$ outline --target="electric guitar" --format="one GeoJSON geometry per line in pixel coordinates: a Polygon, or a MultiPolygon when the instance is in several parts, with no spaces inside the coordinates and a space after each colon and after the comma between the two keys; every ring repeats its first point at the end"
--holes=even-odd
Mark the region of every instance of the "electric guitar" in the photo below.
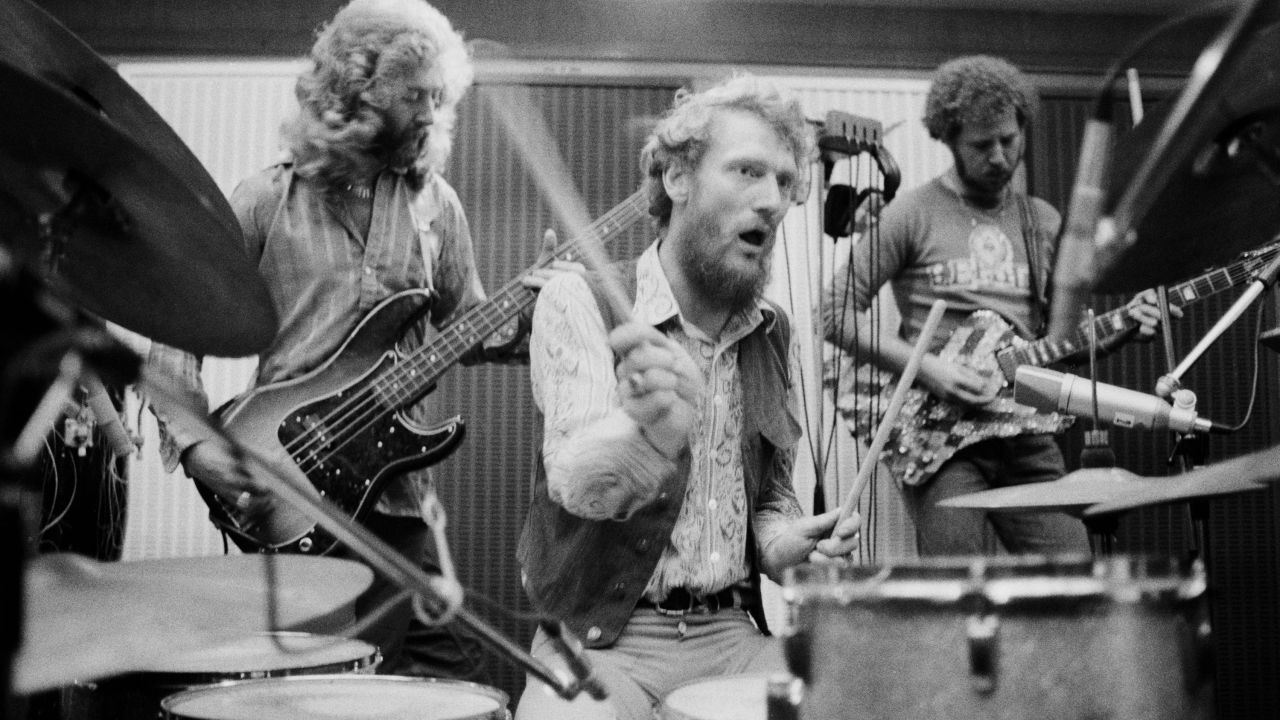
{"type": "MultiPolygon", "coordinates": [[[[368,515],[388,482],[402,473],[437,463],[449,455],[464,438],[464,424],[458,415],[429,428],[412,421],[404,412],[429,393],[445,370],[534,302],[536,295],[516,279],[506,284],[487,301],[468,310],[444,330],[430,333],[423,343],[407,353],[397,348],[398,339],[429,310],[433,293],[426,289],[405,290],[388,298],[371,310],[330,357],[304,376],[251,389],[218,410],[218,418],[231,438],[254,451],[276,470],[306,480],[316,491],[357,522],[368,515]]],[[[244,551],[326,554],[338,542],[293,505],[273,496],[250,516],[200,482],[197,487],[210,510],[210,519],[244,551]]],[[[583,235],[591,241],[609,241],[647,214],[647,198],[640,190],[593,222],[583,235]]],[[[544,267],[554,259],[575,260],[578,238],[561,244],[550,258],[534,267],[544,267]]]]}
{"type": "MultiPolygon", "coordinates": [[[[1030,341],[1018,337],[1010,324],[991,310],[972,312],[951,334],[939,355],[942,360],[971,368],[983,374],[1002,379],[1002,389],[995,400],[979,408],[945,401],[918,387],[910,388],[879,460],[899,482],[911,485],[923,483],[960,449],[989,438],[1060,432],[1069,427],[1075,417],[1055,412],[1043,413],[1014,401],[1011,388],[1019,365],[1047,366],[1088,347],[1089,321],[1082,322],[1073,337],[1030,341]]],[[[854,368],[852,357],[841,351],[825,366],[824,385],[835,392],[837,410],[853,436],[872,438],[889,405],[899,377],[867,363],[854,368]]],[[[1169,304],[1180,307],[1251,280],[1253,273],[1280,254],[1280,242],[1244,253],[1239,261],[1168,288],[1169,304]]],[[[1124,307],[1094,317],[1096,338],[1107,338],[1136,326],[1124,307]]]]}

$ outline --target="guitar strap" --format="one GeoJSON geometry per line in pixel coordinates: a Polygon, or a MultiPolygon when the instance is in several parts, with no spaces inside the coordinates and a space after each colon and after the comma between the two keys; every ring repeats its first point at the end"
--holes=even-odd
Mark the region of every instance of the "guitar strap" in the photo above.
{"type": "Polygon", "coordinates": [[[1034,204],[1027,195],[1015,192],[1014,196],[1018,202],[1021,219],[1022,232],[1028,264],[1032,314],[1036,319],[1032,331],[1035,337],[1043,337],[1047,331],[1048,319],[1048,304],[1047,291],[1049,268],[1046,261],[1041,259],[1042,253],[1052,256],[1043,245],[1041,237],[1041,230],[1034,204]]]}

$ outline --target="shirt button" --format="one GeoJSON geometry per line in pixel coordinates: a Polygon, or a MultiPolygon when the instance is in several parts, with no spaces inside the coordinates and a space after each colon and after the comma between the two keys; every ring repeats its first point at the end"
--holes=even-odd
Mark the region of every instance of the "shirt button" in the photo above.
{"type": "Polygon", "coordinates": [[[591,626],[586,633],[586,639],[590,641],[595,641],[600,639],[602,635],[602,630],[597,626],[591,626]]]}
{"type": "Polygon", "coordinates": [[[648,550],[649,544],[649,540],[646,538],[642,538],[636,543],[636,547],[640,552],[644,552],[648,550]]]}
{"type": "Polygon", "coordinates": [[[372,268],[367,266],[363,268],[365,274],[367,275],[371,275],[372,273],[372,268]]]}
{"type": "Polygon", "coordinates": [[[712,499],[708,501],[707,505],[710,510],[715,510],[718,504],[716,499],[712,499]]]}
{"type": "Polygon", "coordinates": [[[710,555],[710,559],[713,563],[720,561],[720,554],[717,552],[712,552],[710,555]]]}

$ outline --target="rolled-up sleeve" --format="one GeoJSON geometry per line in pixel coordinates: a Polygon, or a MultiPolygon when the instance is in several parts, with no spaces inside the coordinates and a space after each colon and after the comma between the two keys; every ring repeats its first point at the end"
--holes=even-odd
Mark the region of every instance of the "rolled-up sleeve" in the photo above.
{"type": "Polygon", "coordinates": [[[551,280],[542,291],[535,308],[530,344],[531,383],[535,403],[544,415],[543,459],[550,497],[569,512],[592,520],[624,519],[656,497],[662,484],[676,473],[677,464],[652,446],[622,409],[618,399],[613,354],[607,339],[607,332],[590,289],[582,277],[570,273],[551,280]]]}

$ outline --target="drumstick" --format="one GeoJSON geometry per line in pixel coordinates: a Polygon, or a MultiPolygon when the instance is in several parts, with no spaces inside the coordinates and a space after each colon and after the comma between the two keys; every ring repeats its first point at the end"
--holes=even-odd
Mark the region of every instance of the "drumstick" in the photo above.
{"type": "Polygon", "coordinates": [[[599,274],[602,288],[620,324],[630,321],[632,303],[618,281],[607,269],[610,261],[602,250],[599,236],[592,230],[585,204],[574,188],[571,176],[541,115],[536,111],[532,97],[527,88],[480,86],[478,90],[502,125],[553,214],[576,241],[584,265],[599,274]]]}
{"type": "MultiPolygon", "coordinates": [[[[881,420],[866,457],[842,506],[836,526],[848,518],[857,504],[892,430],[905,399],[907,391],[913,383],[920,364],[946,308],[946,301],[939,299],[934,302],[921,330],[907,364],[902,373],[885,414],[881,420]]],[[[834,527],[831,537],[835,537],[834,527]]]]}

